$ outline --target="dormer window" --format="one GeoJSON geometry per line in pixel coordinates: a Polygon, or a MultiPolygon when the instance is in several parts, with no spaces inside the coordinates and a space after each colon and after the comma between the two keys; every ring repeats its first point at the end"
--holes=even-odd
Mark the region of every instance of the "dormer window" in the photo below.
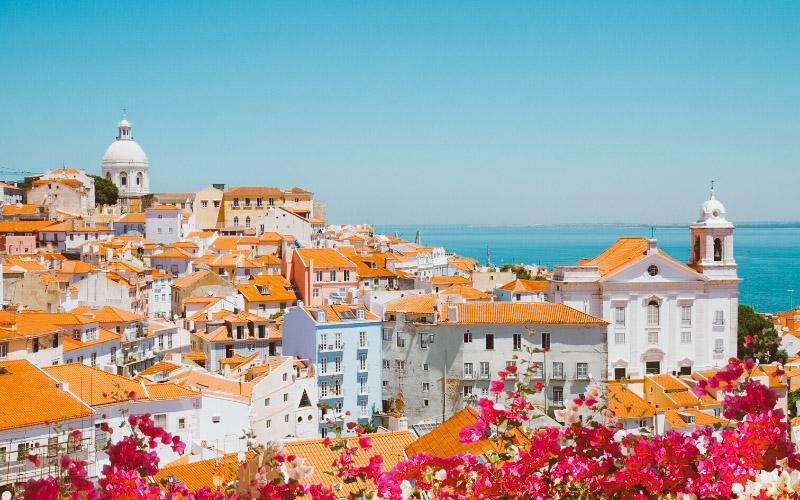
{"type": "Polygon", "coordinates": [[[327,315],[326,311],[323,311],[321,310],[317,312],[317,321],[320,322],[326,322],[327,320],[327,315]]]}
{"type": "Polygon", "coordinates": [[[244,326],[239,325],[241,326],[236,326],[236,339],[239,340],[244,340],[245,338],[245,330],[244,326]]]}
{"type": "Polygon", "coordinates": [[[356,318],[359,319],[364,319],[365,315],[364,310],[365,309],[360,308],[356,309],[356,318]]]}

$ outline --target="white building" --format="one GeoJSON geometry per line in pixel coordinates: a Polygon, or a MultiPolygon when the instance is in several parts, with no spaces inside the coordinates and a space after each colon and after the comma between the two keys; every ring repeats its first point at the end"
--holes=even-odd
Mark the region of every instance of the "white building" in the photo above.
{"type": "Polygon", "coordinates": [[[115,142],[110,145],[103,156],[102,165],[102,176],[111,181],[118,187],[120,197],[140,196],[149,194],[149,170],[148,159],[141,147],[131,137],[131,124],[124,118],[118,125],[119,134],[115,142]]]}
{"type": "Polygon", "coordinates": [[[145,238],[157,244],[170,244],[181,240],[181,230],[183,218],[183,212],[178,208],[171,205],[158,205],[145,209],[145,238]]]}
{"type": "Polygon", "coordinates": [[[154,268],[152,275],[153,279],[150,292],[149,311],[150,317],[159,317],[170,318],[172,309],[171,298],[171,287],[173,280],[173,276],[169,273],[154,268]]]}
{"type": "Polygon", "coordinates": [[[679,262],[659,250],[655,239],[637,238],[622,238],[595,258],[581,260],[576,266],[556,266],[548,290],[549,299],[603,318],[608,322],[609,368],[612,377],[642,378],[647,373],[688,373],[724,366],[729,358],[736,355],[737,337],[738,280],[733,253],[733,225],[725,219],[725,208],[715,198],[712,190],[711,198],[701,206],[699,219],[691,227],[692,256],[688,265],[679,262]]]}

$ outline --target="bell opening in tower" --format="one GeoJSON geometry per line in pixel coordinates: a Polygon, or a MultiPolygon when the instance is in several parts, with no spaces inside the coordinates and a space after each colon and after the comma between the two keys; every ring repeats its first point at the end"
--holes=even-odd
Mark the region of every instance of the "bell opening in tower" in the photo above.
{"type": "Polygon", "coordinates": [[[714,262],[718,262],[722,261],[722,243],[721,239],[718,238],[714,240],[714,262]]]}

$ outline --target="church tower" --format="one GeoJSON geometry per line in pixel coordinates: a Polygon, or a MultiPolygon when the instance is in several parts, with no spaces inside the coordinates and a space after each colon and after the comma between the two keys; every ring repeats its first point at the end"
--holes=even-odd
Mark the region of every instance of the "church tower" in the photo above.
{"type": "Polygon", "coordinates": [[[726,214],[723,204],[715,199],[713,181],[710,198],[701,205],[699,219],[690,226],[692,250],[689,265],[696,270],[711,279],[722,280],[737,279],[736,264],[734,257],[734,244],[733,235],[734,225],[725,218],[726,214]]]}
{"type": "Polygon", "coordinates": [[[141,147],[132,139],[131,130],[131,125],[123,115],[123,120],[118,123],[118,135],[116,139],[107,149],[102,160],[102,176],[111,181],[118,187],[120,202],[125,211],[140,211],[149,206],[151,198],[149,186],[149,166],[147,157],[141,147]]]}

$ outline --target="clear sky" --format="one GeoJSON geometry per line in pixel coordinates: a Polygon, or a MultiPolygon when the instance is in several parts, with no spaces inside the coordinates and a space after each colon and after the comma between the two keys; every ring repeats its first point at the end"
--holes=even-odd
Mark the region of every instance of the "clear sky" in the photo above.
{"type": "Polygon", "coordinates": [[[800,220],[796,194],[800,167],[800,2],[428,2],[312,2],[290,1],[229,2],[65,1],[12,3],[0,0],[0,166],[39,173],[65,165],[99,174],[102,155],[117,134],[116,125],[126,107],[134,138],[149,155],[152,191],[194,191],[211,184],[301,186],[327,202],[330,222],[387,224],[460,223],[681,222],[693,220],[713,178],[731,221],[800,220]]]}

